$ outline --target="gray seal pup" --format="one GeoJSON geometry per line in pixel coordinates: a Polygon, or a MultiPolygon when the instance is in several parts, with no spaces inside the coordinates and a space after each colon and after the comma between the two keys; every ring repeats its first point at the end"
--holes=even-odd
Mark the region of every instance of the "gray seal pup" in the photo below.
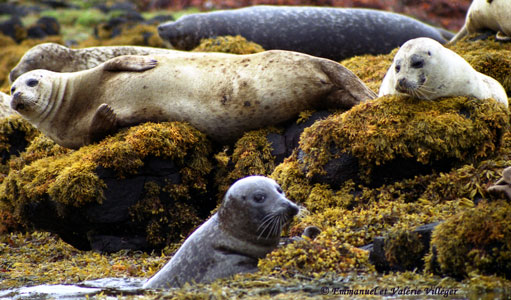
{"type": "Polygon", "coordinates": [[[35,46],[28,50],[9,74],[9,79],[12,84],[20,75],[32,70],[43,69],[58,72],[73,72],[85,70],[92,68],[112,58],[123,55],[138,55],[161,54],[169,54],[180,51],[159,48],[136,46],[114,46],[90,47],[79,49],[73,49],[54,43],[44,43],[35,46]]]}
{"type": "Polygon", "coordinates": [[[379,96],[398,94],[407,94],[415,98],[427,100],[433,100],[441,97],[456,96],[471,96],[482,100],[492,98],[508,107],[508,98],[505,90],[498,81],[474,70],[470,64],[460,56],[451,50],[444,47],[439,43],[429,38],[418,38],[406,42],[397,52],[392,63],[383,80],[379,92],[379,96]]]}
{"type": "Polygon", "coordinates": [[[171,43],[176,49],[185,50],[191,50],[199,44],[201,39],[227,35],[240,35],[247,39],[260,45],[266,50],[277,49],[295,51],[338,61],[354,56],[368,54],[376,55],[388,53],[408,40],[419,37],[429,37],[443,43],[447,42],[454,34],[441,29],[433,27],[406,16],[394,13],[370,9],[282,6],[254,6],[245,8],[186,15],[173,22],[169,22],[159,25],[158,31],[161,38],[171,43]]]}
{"type": "Polygon", "coordinates": [[[76,148],[89,144],[123,128],[146,122],[180,121],[189,123],[218,142],[230,142],[241,136],[245,131],[281,123],[294,117],[304,110],[324,107],[329,108],[349,108],[361,102],[376,96],[356,75],[336,62],[299,53],[275,50],[247,55],[239,55],[220,53],[194,53],[186,52],[170,55],[122,56],[114,58],[92,69],[70,73],[57,73],[45,70],[34,70],[20,76],[11,87],[11,107],[55,142],[65,147],[76,148]]]}
{"type": "Polygon", "coordinates": [[[467,13],[464,25],[460,31],[451,39],[450,43],[455,43],[467,35],[481,31],[490,30],[497,32],[496,39],[502,41],[511,41],[511,1],[507,0],[474,0],[471,4],[467,13]]]}
{"type": "Polygon", "coordinates": [[[161,288],[180,287],[187,283],[208,283],[220,278],[228,277],[238,273],[256,272],[258,260],[276,248],[279,242],[282,229],[299,211],[298,207],[286,198],[281,188],[274,180],[261,176],[251,176],[236,181],[228,190],[218,211],[187,238],[183,244],[167,264],[144,284],[143,288],[161,288]]]}

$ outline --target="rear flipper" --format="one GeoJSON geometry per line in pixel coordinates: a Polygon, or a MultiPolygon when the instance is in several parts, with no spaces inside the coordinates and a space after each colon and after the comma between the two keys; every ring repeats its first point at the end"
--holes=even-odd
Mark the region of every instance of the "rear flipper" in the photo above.
{"type": "Polygon", "coordinates": [[[107,136],[111,134],[116,132],[119,128],[116,114],[111,107],[107,104],[104,103],[99,106],[94,115],[90,125],[88,139],[87,144],[93,143],[101,140],[107,136]]]}
{"type": "Polygon", "coordinates": [[[507,35],[501,31],[499,31],[496,35],[496,40],[504,42],[508,42],[511,41],[511,37],[507,35]]]}
{"type": "Polygon", "coordinates": [[[337,62],[321,60],[321,66],[322,70],[329,78],[336,89],[327,98],[327,103],[326,108],[350,108],[362,102],[376,98],[377,95],[365,85],[363,81],[348,69],[337,62]]]}

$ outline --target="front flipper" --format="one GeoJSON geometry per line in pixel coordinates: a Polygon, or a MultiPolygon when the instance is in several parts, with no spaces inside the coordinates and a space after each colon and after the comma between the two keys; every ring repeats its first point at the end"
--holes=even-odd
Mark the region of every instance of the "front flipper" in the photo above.
{"type": "Polygon", "coordinates": [[[157,64],[157,60],[154,59],[148,56],[132,55],[124,55],[126,56],[121,56],[113,58],[109,60],[104,63],[103,67],[105,71],[120,72],[126,71],[141,72],[154,68],[157,64]]]}
{"type": "Polygon", "coordinates": [[[511,37],[507,35],[501,31],[499,31],[496,35],[496,40],[503,42],[507,42],[511,41],[511,37]]]}
{"type": "Polygon", "coordinates": [[[99,106],[94,115],[91,122],[89,129],[88,144],[99,141],[108,135],[114,133],[118,130],[118,126],[117,117],[115,113],[111,107],[107,104],[104,103],[99,106]]]}

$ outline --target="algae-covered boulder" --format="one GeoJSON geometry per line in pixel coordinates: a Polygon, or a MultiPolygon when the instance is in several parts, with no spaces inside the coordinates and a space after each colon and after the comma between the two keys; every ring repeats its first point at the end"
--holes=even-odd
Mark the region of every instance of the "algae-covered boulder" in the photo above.
{"type": "Polygon", "coordinates": [[[189,125],[175,122],[171,123],[148,123],[127,129],[96,144],[71,151],[56,145],[45,137],[35,140],[17,162],[0,187],[0,201],[11,208],[15,217],[36,229],[52,231],[58,234],[67,242],[80,249],[93,249],[105,251],[116,251],[120,249],[157,249],[179,241],[205,218],[216,205],[216,199],[207,190],[208,176],[212,168],[209,158],[212,147],[205,136],[189,125]]]}
{"type": "Polygon", "coordinates": [[[511,205],[505,201],[481,202],[478,206],[449,218],[434,230],[431,242],[431,251],[426,260],[428,270],[441,275],[446,275],[457,278],[465,278],[472,272],[483,275],[497,275],[510,279],[511,261],[511,205]]]}
{"type": "Polygon", "coordinates": [[[444,98],[433,101],[422,101],[403,96],[387,96],[358,105],[345,113],[331,116],[306,129],[301,137],[299,159],[300,166],[305,172],[307,178],[313,182],[326,183],[335,188],[347,180],[362,181],[373,186],[405,178],[412,178],[417,175],[430,173],[434,170],[446,171],[456,166],[477,161],[491,156],[499,147],[503,133],[507,132],[509,125],[509,114],[507,110],[492,99],[484,100],[462,97],[444,98]]]}

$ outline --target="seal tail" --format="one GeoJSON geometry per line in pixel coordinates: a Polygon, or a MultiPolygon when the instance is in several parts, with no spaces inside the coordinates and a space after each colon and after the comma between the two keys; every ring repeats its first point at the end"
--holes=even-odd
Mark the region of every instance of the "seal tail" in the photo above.
{"type": "Polygon", "coordinates": [[[366,86],[364,82],[350,70],[338,63],[326,60],[321,60],[320,63],[322,71],[327,75],[336,88],[336,89],[327,96],[327,108],[350,108],[362,102],[376,98],[376,94],[366,86]]]}

